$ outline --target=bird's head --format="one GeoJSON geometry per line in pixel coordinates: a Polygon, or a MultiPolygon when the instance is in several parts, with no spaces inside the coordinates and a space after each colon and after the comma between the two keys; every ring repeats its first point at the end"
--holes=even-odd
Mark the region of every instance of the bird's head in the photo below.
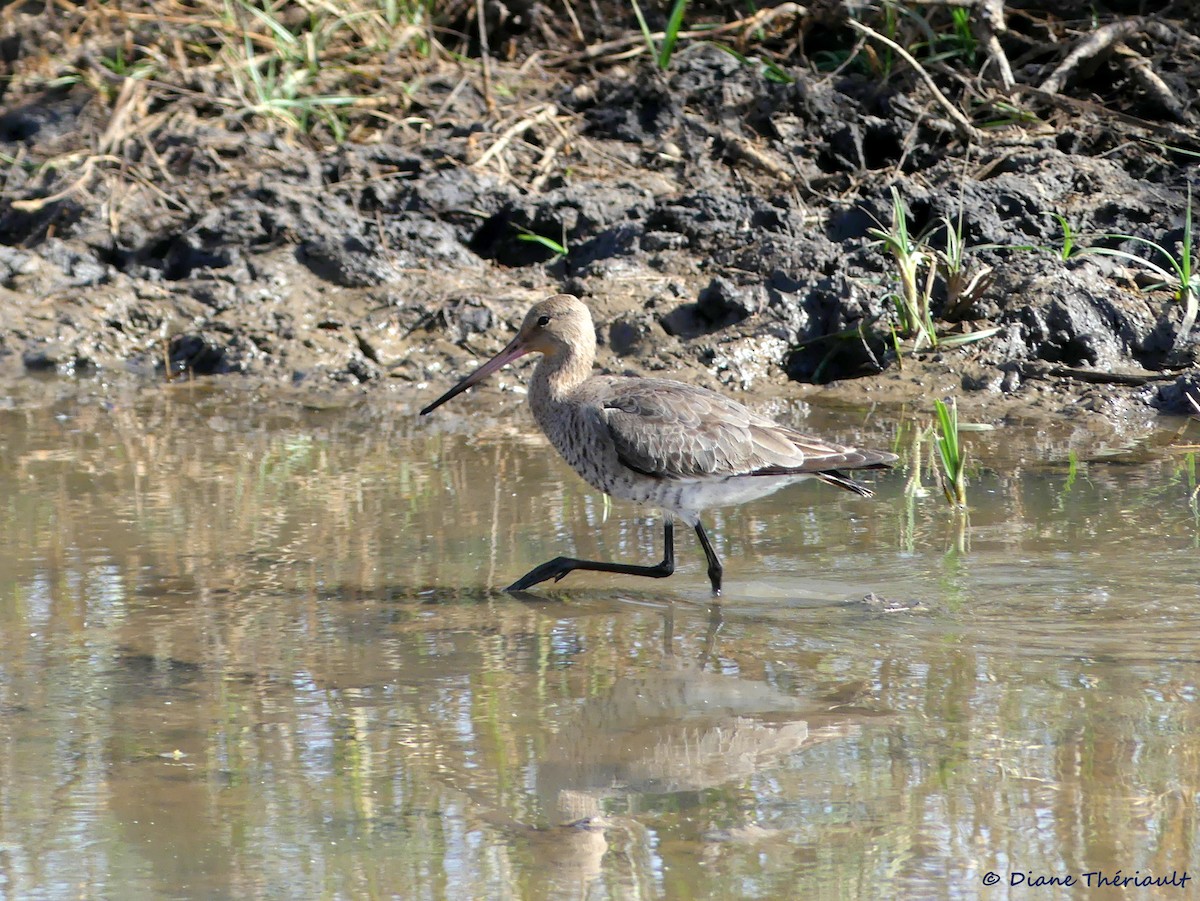
{"type": "Polygon", "coordinates": [[[493,358],[468,375],[448,391],[420,412],[425,415],[511,362],[530,353],[539,353],[552,358],[571,353],[582,353],[590,363],[595,350],[595,333],[589,309],[577,298],[568,294],[558,294],[537,303],[528,311],[517,334],[510,343],[493,358]]]}

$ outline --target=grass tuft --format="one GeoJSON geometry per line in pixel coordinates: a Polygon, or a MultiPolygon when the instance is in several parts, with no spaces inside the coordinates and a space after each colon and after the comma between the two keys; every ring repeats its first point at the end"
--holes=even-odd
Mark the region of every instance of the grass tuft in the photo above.
{"type": "Polygon", "coordinates": [[[894,297],[900,336],[914,339],[914,352],[919,351],[924,344],[935,348],[937,340],[930,307],[931,277],[923,287],[920,278],[921,270],[930,264],[932,257],[923,241],[911,235],[908,226],[908,212],[898,190],[893,185],[891,189],[892,201],[892,217],[890,229],[882,227],[869,229],[869,233],[893,256],[896,262],[900,288],[894,297]]]}
{"type": "Polygon", "coordinates": [[[966,507],[966,494],[965,471],[966,456],[959,439],[959,426],[956,402],[951,398],[948,404],[936,398],[934,404],[937,421],[937,431],[936,444],[942,466],[941,471],[942,489],[947,500],[953,507],[962,508],[966,507]]]}

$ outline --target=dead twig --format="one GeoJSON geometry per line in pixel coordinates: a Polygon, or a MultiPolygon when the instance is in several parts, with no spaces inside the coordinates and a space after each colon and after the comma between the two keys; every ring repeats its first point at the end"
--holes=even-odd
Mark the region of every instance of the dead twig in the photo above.
{"type": "Polygon", "coordinates": [[[1010,93],[1015,83],[1015,79],[1007,56],[999,40],[999,35],[1006,33],[1007,29],[1004,10],[1004,0],[980,0],[977,8],[985,47],[991,60],[996,64],[1003,92],[1010,93]]]}
{"type": "Polygon", "coordinates": [[[432,118],[432,121],[441,121],[446,114],[453,106],[463,88],[468,84],[470,78],[469,74],[464,74],[447,96],[438,109],[432,118]]]}
{"type": "Polygon", "coordinates": [[[1176,35],[1168,26],[1155,20],[1136,17],[1111,23],[1098,29],[1079,42],[1049,77],[1039,86],[1040,90],[1050,93],[1060,93],[1084,63],[1094,59],[1098,61],[1115,50],[1116,46],[1139,33],[1145,33],[1165,43],[1175,43],[1176,35]]]}
{"type": "Polygon", "coordinates": [[[1114,55],[1129,71],[1133,78],[1151,99],[1178,121],[1184,122],[1188,120],[1186,108],[1175,95],[1167,84],[1153,69],[1148,59],[1122,42],[1117,44],[1114,49],[1114,55]]]}
{"type": "Polygon", "coordinates": [[[736,160],[741,160],[784,182],[791,183],[795,178],[795,174],[750,141],[727,128],[713,128],[695,119],[710,137],[724,142],[727,153],[736,160]]]}
{"type": "Polygon", "coordinates": [[[571,0],[563,0],[563,4],[570,20],[572,24],[574,33],[577,40],[581,46],[586,44],[586,40],[579,20],[572,5],[571,0]]]}
{"type": "Polygon", "coordinates": [[[1050,76],[1046,78],[1040,86],[1040,90],[1050,93],[1060,93],[1078,69],[1083,63],[1109,51],[1117,43],[1135,34],[1140,30],[1138,21],[1132,19],[1108,24],[1098,29],[1075,46],[1050,76]]]}
{"type": "Polygon", "coordinates": [[[973,125],[967,118],[940,90],[924,67],[901,45],[852,18],[845,21],[852,28],[865,36],[890,48],[909,64],[924,82],[938,103],[942,107],[953,122],[960,135],[970,141],[983,142],[985,138],[984,133],[973,125]]]}
{"type": "Polygon", "coordinates": [[[1194,130],[1180,127],[1167,122],[1154,122],[1111,109],[1097,102],[1076,98],[1066,95],[1046,92],[1033,86],[1017,84],[1014,88],[1016,92],[1033,96],[1050,103],[1074,111],[1085,110],[1142,131],[1166,136],[1182,147],[1200,147],[1200,138],[1194,130]]]}
{"type": "MultiPolygon", "coordinates": [[[[761,29],[776,19],[786,16],[802,18],[808,15],[807,8],[797,3],[785,2],[777,6],[763,9],[745,18],[710,28],[682,31],[677,34],[677,41],[705,40],[730,34],[761,29]]],[[[594,44],[581,51],[557,57],[549,65],[559,66],[611,57],[616,54],[621,54],[621,58],[628,58],[646,52],[646,37],[639,33],[594,44]]],[[[651,40],[657,44],[665,38],[665,32],[655,32],[650,35],[651,40]]]]}
{"type": "Polygon", "coordinates": [[[1046,374],[1053,377],[1073,379],[1093,384],[1116,384],[1137,387],[1156,382],[1173,381],[1177,376],[1175,372],[1160,373],[1156,372],[1136,373],[1121,373],[1072,367],[1057,366],[1049,369],[1046,374]]]}
{"type": "Polygon", "coordinates": [[[499,155],[514,138],[536,125],[553,119],[557,114],[557,107],[553,104],[548,104],[536,114],[523,119],[504,131],[495,143],[488,148],[470,167],[477,169],[482,168],[499,155]]]}
{"type": "Polygon", "coordinates": [[[177,209],[194,215],[196,212],[195,208],[178,196],[167,192],[156,185],[152,179],[138,169],[130,169],[125,173],[128,177],[139,184],[144,188],[159,197],[163,202],[177,209]]]}
{"type": "Polygon", "coordinates": [[[1185,391],[1184,396],[1195,412],[1192,418],[1200,418],[1200,393],[1195,397],[1190,393],[1185,391]]]}
{"type": "Polygon", "coordinates": [[[45,197],[11,201],[11,207],[22,212],[37,212],[49,205],[65,198],[85,188],[92,178],[96,164],[102,162],[114,163],[120,165],[123,161],[118,157],[107,155],[90,155],[84,160],[82,172],[76,180],[61,190],[45,197]]]}
{"type": "Polygon", "coordinates": [[[547,145],[543,154],[536,167],[537,174],[530,184],[531,191],[540,192],[548,179],[555,159],[560,151],[573,137],[576,129],[567,130],[557,121],[551,118],[550,122],[554,127],[557,133],[551,142],[547,145]]]}
{"type": "Polygon", "coordinates": [[[495,115],[496,109],[492,91],[490,60],[484,0],[476,0],[476,14],[480,44],[480,56],[482,68],[485,101],[490,114],[495,115]]]}
{"type": "Polygon", "coordinates": [[[139,79],[127,77],[123,80],[108,123],[98,142],[97,149],[100,154],[112,154],[133,130],[131,122],[141,105],[145,92],[145,83],[139,79]]]}

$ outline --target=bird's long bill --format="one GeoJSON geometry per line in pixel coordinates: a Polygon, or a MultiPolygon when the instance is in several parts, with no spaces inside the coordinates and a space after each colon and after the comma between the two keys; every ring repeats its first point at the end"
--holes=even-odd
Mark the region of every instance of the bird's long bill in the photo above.
{"type": "Polygon", "coordinates": [[[519,335],[493,358],[465,377],[443,395],[420,411],[420,415],[425,415],[484,379],[492,373],[529,352],[519,335]]]}

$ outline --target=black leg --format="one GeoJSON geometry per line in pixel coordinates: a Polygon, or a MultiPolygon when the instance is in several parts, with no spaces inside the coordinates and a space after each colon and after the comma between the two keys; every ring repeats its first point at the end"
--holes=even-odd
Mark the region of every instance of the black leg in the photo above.
{"type": "Polygon", "coordinates": [[[714,595],[720,595],[723,571],[723,567],[701,523],[697,521],[695,529],[708,563],[708,575],[711,582],[714,595]]]}
{"type": "Polygon", "coordinates": [[[559,557],[537,567],[508,587],[506,591],[520,591],[551,579],[558,581],[571,572],[577,570],[598,571],[658,578],[665,578],[674,572],[675,566],[673,540],[673,519],[667,518],[664,528],[665,550],[664,559],[657,565],[649,566],[580,560],[575,558],[559,557]]]}

